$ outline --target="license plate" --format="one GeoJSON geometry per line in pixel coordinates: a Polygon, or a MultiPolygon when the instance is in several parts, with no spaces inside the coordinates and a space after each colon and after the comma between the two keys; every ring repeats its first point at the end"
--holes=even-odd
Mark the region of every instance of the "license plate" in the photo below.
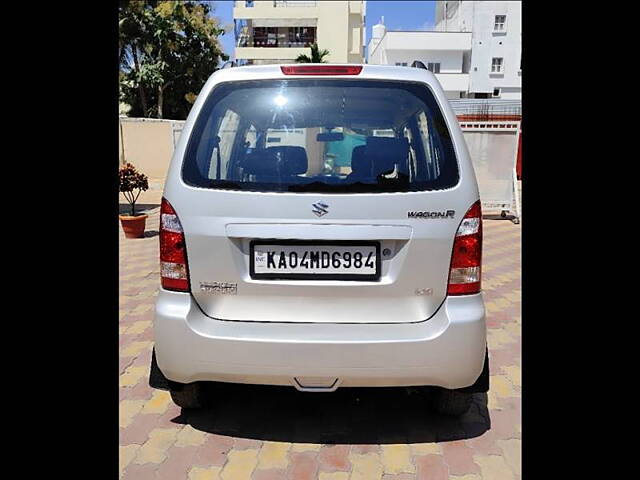
{"type": "Polygon", "coordinates": [[[380,279],[380,247],[378,242],[335,242],[327,243],[311,241],[307,242],[299,241],[286,242],[280,241],[252,241],[250,251],[250,269],[251,277],[269,279],[348,280],[373,281],[380,279]]]}

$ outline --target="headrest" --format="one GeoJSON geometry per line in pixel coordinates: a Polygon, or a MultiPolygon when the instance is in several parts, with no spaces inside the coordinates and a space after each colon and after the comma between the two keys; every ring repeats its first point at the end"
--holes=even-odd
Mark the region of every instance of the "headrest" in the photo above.
{"type": "Polygon", "coordinates": [[[281,160],[281,175],[297,175],[306,173],[308,169],[308,161],[305,148],[297,146],[273,146],[266,149],[267,152],[271,152],[277,154],[281,160]]]}
{"type": "Polygon", "coordinates": [[[365,145],[355,147],[352,151],[351,162],[351,172],[360,175],[371,175],[371,161],[365,155],[365,145]]]}
{"type": "Polygon", "coordinates": [[[248,154],[243,160],[241,165],[243,168],[245,173],[255,175],[263,175],[276,176],[278,173],[278,168],[279,158],[274,152],[270,152],[264,149],[256,150],[248,154]]]}
{"type": "Polygon", "coordinates": [[[365,152],[365,157],[373,162],[373,174],[376,176],[391,173],[394,169],[396,164],[401,164],[406,161],[408,154],[408,140],[404,138],[375,137],[369,136],[367,140],[365,152]]]}

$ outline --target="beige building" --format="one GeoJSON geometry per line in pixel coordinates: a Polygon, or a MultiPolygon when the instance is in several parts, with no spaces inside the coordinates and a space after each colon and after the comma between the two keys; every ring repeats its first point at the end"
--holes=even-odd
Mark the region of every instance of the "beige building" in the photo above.
{"type": "Polygon", "coordinates": [[[364,63],[365,26],[366,2],[362,0],[356,1],[270,0],[244,1],[235,1],[233,12],[236,38],[235,59],[239,64],[259,64],[292,63],[299,54],[310,54],[309,46],[314,43],[331,53],[324,59],[330,63],[364,63]]]}

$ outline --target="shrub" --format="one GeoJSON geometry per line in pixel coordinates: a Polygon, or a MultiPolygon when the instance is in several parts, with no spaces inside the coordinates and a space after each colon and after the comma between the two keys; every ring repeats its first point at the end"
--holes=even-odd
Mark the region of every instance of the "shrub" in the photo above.
{"type": "Polygon", "coordinates": [[[137,171],[137,169],[131,163],[127,163],[119,168],[119,191],[121,191],[131,206],[131,216],[135,216],[135,204],[142,191],[148,190],[148,179],[146,175],[137,171]]]}

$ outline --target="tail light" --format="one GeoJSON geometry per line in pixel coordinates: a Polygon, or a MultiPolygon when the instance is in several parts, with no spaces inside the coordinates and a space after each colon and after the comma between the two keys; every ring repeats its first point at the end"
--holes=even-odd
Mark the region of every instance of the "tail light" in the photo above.
{"type": "Polygon", "coordinates": [[[179,218],[173,208],[167,200],[163,198],[161,203],[160,220],[160,258],[161,280],[162,288],[169,290],[185,292],[189,291],[188,267],[184,234],[179,218]]]}
{"type": "Polygon", "coordinates": [[[481,288],[481,269],[482,235],[481,204],[479,200],[470,207],[465,215],[456,233],[453,249],[449,276],[448,295],[463,295],[479,293],[481,288]]]}
{"type": "Polygon", "coordinates": [[[298,66],[281,66],[281,70],[284,75],[358,75],[362,70],[362,65],[355,66],[353,65],[348,66],[334,65],[300,65],[298,66]]]}

